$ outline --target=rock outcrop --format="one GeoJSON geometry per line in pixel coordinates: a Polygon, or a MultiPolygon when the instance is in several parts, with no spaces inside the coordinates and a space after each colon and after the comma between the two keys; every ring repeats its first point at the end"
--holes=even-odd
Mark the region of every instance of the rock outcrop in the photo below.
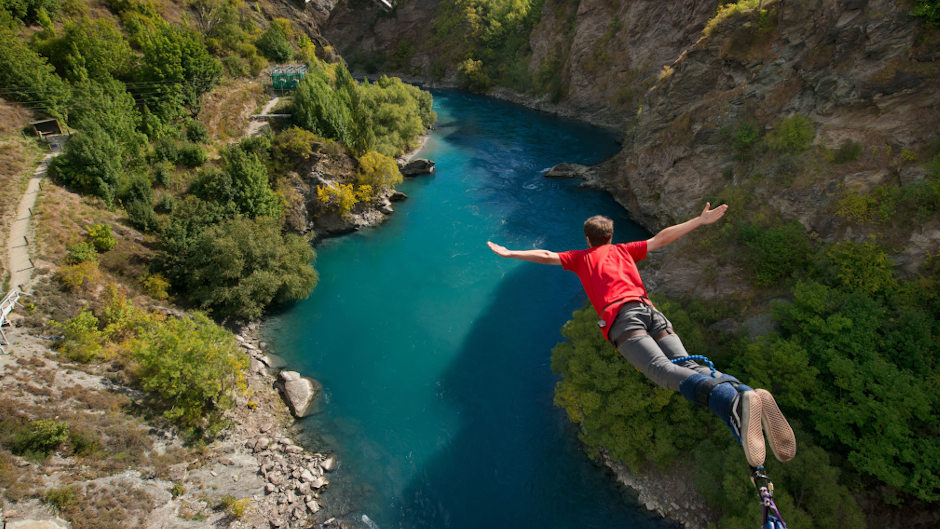
{"type": "Polygon", "coordinates": [[[320,384],[312,379],[301,376],[297,371],[281,371],[276,386],[281,393],[292,414],[297,418],[302,418],[309,414],[316,399],[322,391],[320,384]]]}
{"type": "Polygon", "coordinates": [[[400,171],[404,177],[411,177],[428,174],[433,174],[435,162],[422,158],[415,158],[405,163],[400,166],[400,171]]]}

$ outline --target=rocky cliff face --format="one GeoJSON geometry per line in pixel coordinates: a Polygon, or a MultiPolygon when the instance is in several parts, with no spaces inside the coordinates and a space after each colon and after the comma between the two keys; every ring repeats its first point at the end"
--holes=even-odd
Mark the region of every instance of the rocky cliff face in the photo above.
{"type": "MultiPolygon", "coordinates": [[[[746,197],[731,204],[734,209],[756,208],[785,220],[796,219],[822,239],[864,239],[872,234],[871,227],[834,216],[838,202],[847,191],[864,194],[882,183],[903,184],[922,180],[940,119],[940,35],[909,14],[910,4],[893,0],[762,1],[763,11],[748,8],[723,16],[704,31],[721,2],[700,0],[565,1],[547,0],[529,38],[528,72],[535,77],[554,63],[561,99],[553,104],[548,94],[518,94],[504,88],[493,89],[493,95],[624,131],[624,149],[603,166],[591,183],[609,191],[641,223],[653,230],[697,214],[705,200],[725,199],[729,188],[747,188],[746,197]],[[761,135],[772,132],[782,117],[796,114],[808,118],[815,129],[811,149],[798,155],[764,152],[744,161],[732,146],[732,134],[744,123],[752,124],[761,135]],[[862,147],[861,159],[836,165],[826,157],[851,140],[862,147]]],[[[443,67],[441,58],[460,51],[430,44],[439,1],[403,0],[391,14],[381,11],[371,2],[338,2],[323,31],[345,58],[369,56],[407,76],[433,84],[456,84],[456,60],[443,67]]],[[[900,265],[914,271],[925,254],[939,250],[940,226],[936,220],[892,232],[890,237],[904,239],[900,265]]]]}

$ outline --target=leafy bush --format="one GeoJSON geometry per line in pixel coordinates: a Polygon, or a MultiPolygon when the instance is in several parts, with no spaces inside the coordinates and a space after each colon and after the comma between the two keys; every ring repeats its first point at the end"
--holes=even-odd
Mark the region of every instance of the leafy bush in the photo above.
{"type": "Polygon", "coordinates": [[[196,313],[192,318],[170,318],[162,322],[155,321],[137,338],[128,343],[127,349],[136,361],[135,372],[143,389],[154,393],[160,399],[153,404],[164,409],[163,415],[181,427],[190,428],[195,433],[212,435],[223,426],[222,412],[234,405],[234,392],[245,387],[242,371],[248,367],[247,356],[240,352],[231,333],[215,324],[204,315],[196,313]]]}
{"type": "Polygon", "coordinates": [[[67,423],[57,421],[49,419],[43,419],[30,422],[26,428],[15,433],[9,445],[10,450],[15,454],[36,460],[41,460],[46,458],[68,439],[69,427],[67,423]]]}
{"type": "Polygon", "coordinates": [[[372,150],[391,156],[396,156],[417,145],[417,140],[436,118],[431,108],[432,100],[430,94],[397,79],[383,76],[374,83],[365,82],[360,85],[351,76],[343,64],[323,65],[318,63],[312,66],[295,91],[292,112],[294,121],[298,126],[324,137],[344,143],[359,155],[372,150]]]}
{"type": "Polygon", "coordinates": [[[737,0],[739,1],[724,2],[720,3],[715,14],[706,24],[704,28],[705,35],[712,35],[719,25],[730,18],[738,16],[745,13],[750,13],[758,9],[761,3],[760,0],[737,0]]]}
{"type": "Polygon", "coordinates": [[[83,288],[87,288],[99,282],[101,275],[96,261],[85,261],[78,264],[63,266],[56,272],[54,278],[62,284],[69,291],[76,292],[83,288]]]}
{"type": "Polygon", "coordinates": [[[815,126],[809,118],[798,114],[794,114],[779,121],[773,131],[767,135],[768,146],[778,151],[788,153],[797,153],[805,151],[809,146],[815,136],[815,126]]]}
{"type": "Polygon", "coordinates": [[[88,261],[92,262],[96,262],[98,258],[98,252],[96,248],[92,243],[86,242],[80,242],[75,244],[68,246],[65,261],[67,264],[74,265],[88,261]]]}
{"type": "Polygon", "coordinates": [[[747,122],[742,122],[733,134],[733,147],[739,154],[742,159],[747,159],[750,157],[752,150],[758,142],[760,138],[760,132],[757,127],[747,122]]]}
{"type": "Polygon", "coordinates": [[[359,201],[357,194],[352,184],[337,183],[326,186],[317,186],[317,196],[320,203],[336,211],[339,215],[344,217],[350,213],[352,209],[359,201]]]}
{"type": "Polygon", "coordinates": [[[69,359],[83,363],[87,363],[96,359],[102,354],[103,335],[98,328],[99,321],[90,310],[84,309],[74,317],[62,323],[55,323],[56,327],[60,328],[63,334],[61,339],[55,345],[56,350],[63,354],[69,359]]]}
{"type": "Polygon", "coordinates": [[[44,58],[28,45],[26,39],[22,39],[15,28],[0,20],[0,85],[4,88],[5,98],[29,102],[30,106],[37,107],[54,116],[63,117],[69,93],[66,83],[55,73],[54,69],[44,58]]]}
{"type": "Polygon", "coordinates": [[[0,9],[6,11],[14,18],[29,25],[39,21],[41,11],[51,17],[55,17],[61,9],[61,2],[54,0],[4,0],[0,5],[0,9]]]}
{"type": "Polygon", "coordinates": [[[893,271],[894,264],[886,252],[873,242],[858,243],[843,241],[833,245],[826,254],[826,264],[832,271],[835,277],[833,282],[840,283],[843,287],[854,290],[858,289],[870,294],[880,293],[885,294],[895,290],[898,284],[893,271]]]}
{"type": "Polygon", "coordinates": [[[96,251],[102,253],[111,250],[117,244],[109,224],[98,223],[85,227],[89,238],[96,251]]]}
{"type": "Polygon", "coordinates": [[[169,296],[168,291],[171,285],[161,274],[152,274],[141,278],[141,282],[147,294],[157,300],[166,300],[169,296]]]}
{"type": "Polygon", "coordinates": [[[61,510],[72,506],[77,503],[76,492],[75,488],[71,486],[64,486],[66,487],[53,488],[46,491],[43,495],[43,501],[58,510],[61,510]]]}
{"type": "Polygon", "coordinates": [[[458,65],[457,70],[463,87],[472,91],[482,92],[494,85],[492,80],[485,71],[482,61],[468,58],[458,65]]]}
{"type": "Polygon", "coordinates": [[[141,200],[136,200],[125,205],[125,210],[128,216],[128,219],[131,225],[145,232],[153,232],[159,227],[159,219],[151,204],[149,202],[141,200]]]}
{"type": "Polygon", "coordinates": [[[192,168],[205,164],[208,158],[205,148],[200,145],[193,143],[186,143],[179,146],[178,161],[181,165],[192,168]]]}
{"type": "Polygon", "coordinates": [[[359,167],[357,171],[357,180],[360,185],[365,185],[369,186],[376,192],[383,192],[402,182],[403,178],[394,159],[374,151],[370,151],[358,159],[359,167]]]}
{"type": "Polygon", "coordinates": [[[180,278],[176,286],[187,293],[191,299],[201,307],[220,317],[232,317],[240,319],[259,318],[268,304],[295,301],[307,296],[316,283],[317,277],[311,263],[315,254],[307,241],[296,235],[281,235],[279,225],[275,219],[261,217],[257,219],[235,218],[205,229],[196,236],[182,257],[175,275],[180,278]]]}
{"type": "Polygon", "coordinates": [[[751,250],[746,259],[755,277],[755,284],[759,286],[771,286],[783,279],[790,277],[798,270],[804,269],[808,263],[811,249],[804,228],[796,220],[781,226],[761,226],[742,222],[738,227],[741,242],[751,250]]]}
{"type": "Polygon", "coordinates": [[[195,143],[206,143],[209,139],[208,130],[205,124],[197,120],[193,119],[188,124],[186,128],[186,136],[189,141],[195,143]]]}
{"type": "Polygon", "coordinates": [[[272,61],[281,63],[289,61],[293,55],[293,49],[282,24],[277,21],[272,21],[269,27],[256,41],[256,45],[259,51],[267,58],[272,61]]]}
{"type": "Polygon", "coordinates": [[[861,155],[863,148],[861,144],[850,139],[844,141],[832,155],[832,162],[839,164],[857,160],[861,155]]]}
{"type": "Polygon", "coordinates": [[[918,17],[923,17],[927,23],[935,27],[940,27],[940,1],[936,0],[915,0],[915,4],[911,14],[918,17]]]}

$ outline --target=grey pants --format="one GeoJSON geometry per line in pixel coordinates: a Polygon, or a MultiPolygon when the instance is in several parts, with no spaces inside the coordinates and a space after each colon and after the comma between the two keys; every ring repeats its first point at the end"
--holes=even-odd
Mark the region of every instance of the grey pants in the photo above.
{"type": "MultiPolygon", "coordinates": [[[[671,324],[660,311],[654,307],[638,302],[628,302],[621,307],[609,333],[610,340],[616,344],[622,335],[631,331],[645,330],[645,333],[627,337],[619,342],[618,350],[625,359],[656,384],[674,391],[679,391],[680,383],[688,377],[697,373],[711,375],[711,368],[689,360],[678,365],[669,362],[673,359],[689,356],[678,336],[673,333],[671,324]],[[659,336],[664,332],[669,332],[657,341],[652,337],[659,336]]],[[[716,371],[715,376],[718,377],[722,374],[716,371]]]]}

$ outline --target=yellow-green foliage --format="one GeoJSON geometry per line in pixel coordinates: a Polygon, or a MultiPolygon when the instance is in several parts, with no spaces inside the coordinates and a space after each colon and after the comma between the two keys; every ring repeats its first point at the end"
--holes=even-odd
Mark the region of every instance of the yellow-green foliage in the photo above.
{"type": "Polygon", "coordinates": [[[89,361],[99,358],[104,347],[128,364],[141,388],[152,393],[151,404],[172,422],[197,436],[214,434],[223,426],[222,413],[234,405],[234,393],[245,389],[243,370],[247,368],[248,360],[239,350],[232,334],[198,312],[191,318],[168,317],[158,312],[150,312],[129,304],[123,292],[113,285],[108,288],[109,301],[98,318],[87,308],[62,324],[55,324],[63,330],[63,337],[56,346],[59,351],[76,360],[89,361]]]}
{"type": "Polygon", "coordinates": [[[225,509],[226,514],[236,519],[240,519],[244,517],[245,513],[251,502],[251,498],[236,499],[233,495],[225,495],[220,500],[221,504],[225,509]]]}
{"type": "Polygon", "coordinates": [[[101,223],[88,226],[85,227],[89,238],[92,244],[97,251],[102,253],[111,250],[116,245],[116,241],[109,225],[101,223]]]}
{"type": "Polygon", "coordinates": [[[358,183],[363,186],[370,186],[372,190],[379,192],[383,192],[402,182],[403,178],[394,159],[390,157],[374,151],[369,151],[358,159],[359,167],[357,173],[358,183]]]}
{"type": "Polygon", "coordinates": [[[88,288],[100,282],[101,276],[97,261],[85,261],[77,264],[63,266],[55,273],[54,278],[58,281],[68,290],[74,292],[78,291],[84,288],[88,288]]]}
{"type": "Polygon", "coordinates": [[[704,30],[705,35],[712,35],[718,25],[730,17],[736,16],[745,13],[749,13],[757,10],[762,0],[740,0],[736,2],[727,2],[717,8],[716,14],[706,23],[704,30]]]}
{"type": "Polygon", "coordinates": [[[98,328],[99,321],[90,310],[86,308],[77,315],[61,324],[52,322],[60,328],[63,334],[61,339],[56,345],[56,349],[68,358],[79,362],[86,363],[98,358],[102,351],[102,346],[104,335],[98,328]]]}
{"type": "Polygon", "coordinates": [[[317,187],[317,194],[319,202],[336,211],[343,216],[347,216],[358,201],[355,190],[352,184],[348,184],[338,183],[333,185],[317,187]]]}
{"type": "Polygon", "coordinates": [[[770,147],[780,152],[793,153],[798,153],[806,150],[815,137],[815,125],[812,120],[804,116],[795,113],[794,115],[781,119],[767,136],[767,142],[770,147]]]}
{"type": "Polygon", "coordinates": [[[169,296],[168,291],[171,284],[160,274],[154,274],[150,275],[147,275],[140,279],[146,293],[155,299],[160,300],[168,299],[169,296]]]}

